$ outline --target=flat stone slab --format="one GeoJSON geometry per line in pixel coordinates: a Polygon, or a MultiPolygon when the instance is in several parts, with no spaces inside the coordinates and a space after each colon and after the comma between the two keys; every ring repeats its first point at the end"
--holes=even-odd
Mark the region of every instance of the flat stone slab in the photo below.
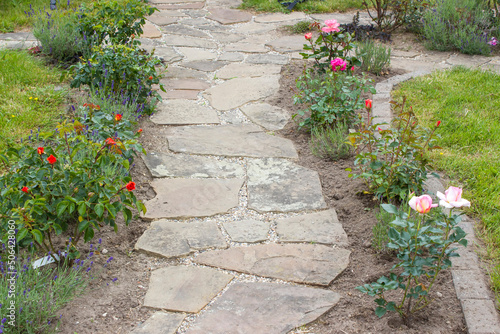
{"type": "Polygon", "coordinates": [[[214,51],[203,49],[198,48],[182,47],[178,47],[177,50],[183,54],[188,61],[200,61],[213,60],[217,58],[217,53],[214,51]]]}
{"type": "Polygon", "coordinates": [[[278,13],[266,14],[264,14],[256,16],[254,21],[258,23],[271,23],[284,22],[291,21],[302,20],[306,19],[306,15],[302,12],[293,12],[289,14],[278,13]]]}
{"type": "Polygon", "coordinates": [[[216,49],[218,45],[214,42],[206,39],[194,37],[186,36],[172,35],[167,38],[165,43],[170,46],[191,47],[196,47],[210,49],[216,49]]]}
{"type": "Polygon", "coordinates": [[[36,41],[36,39],[32,33],[28,32],[17,32],[13,33],[6,33],[0,34],[0,36],[1,40],[18,41],[36,41]]]}
{"type": "Polygon", "coordinates": [[[149,51],[151,52],[152,49],[154,49],[154,55],[160,57],[163,61],[167,63],[171,63],[179,61],[183,59],[183,56],[178,53],[171,47],[151,47],[149,51]]]}
{"type": "Polygon", "coordinates": [[[289,58],[288,57],[283,55],[269,54],[252,54],[247,57],[246,61],[247,63],[258,64],[269,64],[284,65],[288,63],[289,62],[289,58]]]}
{"type": "Polygon", "coordinates": [[[145,18],[156,25],[163,26],[175,23],[179,20],[179,17],[175,17],[162,15],[160,13],[156,13],[152,15],[145,18]]]}
{"type": "Polygon", "coordinates": [[[240,62],[243,61],[244,57],[243,54],[235,52],[224,52],[219,58],[219,60],[224,61],[236,62],[240,62]]]}
{"type": "Polygon", "coordinates": [[[193,2],[189,3],[183,3],[159,4],[155,4],[155,7],[159,9],[175,10],[182,9],[200,9],[204,7],[205,6],[205,2],[193,2]]]}
{"type": "Polygon", "coordinates": [[[253,35],[256,34],[263,34],[271,31],[276,29],[277,25],[273,24],[269,24],[261,23],[249,22],[251,23],[242,24],[235,28],[234,31],[238,33],[249,34],[253,35]]]}
{"type": "Polygon", "coordinates": [[[150,228],[148,228],[138,240],[135,246],[135,249],[146,253],[169,258],[184,256],[198,250],[203,250],[209,248],[227,248],[227,245],[221,232],[218,228],[215,222],[195,223],[189,223],[165,220],[152,221],[150,228]]]}
{"type": "Polygon", "coordinates": [[[281,66],[277,65],[262,65],[239,63],[232,63],[219,70],[217,73],[217,77],[224,80],[229,79],[247,77],[259,77],[273,75],[279,75],[281,72],[281,66]]]}
{"type": "Polygon", "coordinates": [[[173,177],[196,178],[241,178],[245,177],[245,171],[243,167],[236,162],[224,160],[220,160],[208,157],[179,154],[154,153],[150,152],[147,156],[143,156],[146,165],[150,171],[153,177],[173,177]]]}
{"type": "Polygon", "coordinates": [[[159,91],[160,96],[165,100],[175,99],[190,100],[197,100],[198,98],[198,93],[201,91],[193,90],[169,90],[165,92],[159,91]]]}
{"type": "Polygon", "coordinates": [[[461,300],[461,303],[469,334],[493,334],[500,333],[499,318],[498,313],[496,310],[494,302],[491,300],[477,299],[479,300],[469,299],[461,300]]]}
{"type": "Polygon", "coordinates": [[[189,36],[193,37],[209,39],[210,37],[208,34],[202,31],[184,25],[178,24],[174,24],[176,25],[170,25],[161,28],[162,31],[167,34],[171,34],[185,36],[189,36]]]}
{"type": "Polygon", "coordinates": [[[266,45],[275,51],[283,53],[303,51],[303,46],[306,41],[302,35],[296,35],[292,36],[288,36],[282,37],[273,41],[266,43],[266,45]]]}
{"type": "Polygon", "coordinates": [[[245,39],[245,36],[239,34],[235,34],[224,32],[212,32],[212,35],[214,39],[223,44],[235,43],[244,39],[245,39]]]}
{"type": "Polygon", "coordinates": [[[209,9],[210,14],[206,17],[210,19],[218,22],[225,25],[228,24],[232,24],[246,22],[250,21],[252,19],[252,15],[249,13],[233,9],[217,8],[209,9]]]}
{"type": "Polygon", "coordinates": [[[212,72],[217,70],[226,65],[227,65],[227,62],[219,61],[208,61],[204,60],[206,61],[194,61],[183,63],[182,66],[186,67],[205,72],[212,72]]]}
{"type": "Polygon", "coordinates": [[[326,208],[326,204],[322,194],[322,189],[318,173],[289,161],[281,159],[255,159],[250,161],[247,166],[248,208],[261,212],[285,212],[311,210],[316,210],[326,208]]]}
{"type": "Polygon", "coordinates": [[[233,276],[214,269],[190,266],[173,266],[152,271],[149,288],[144,300],[144,306],[148,307],[165,309],[165,310],[197,313],[211,301],[233,278],[233,276]]]}
{"type": "Polygon", "coordinates": [[[227,291],[215,301],[207,311],[194,321],[186,333],[191,334],[278,334],[285,334],[296,328],[313,321],[336,305],[340,299],[340,295],[332,291],[308,287],[284,285],[275,283],[255,282],[237,282],[229,287],[227,291]]]}
{"type": "Polygon", "coordinates": [[[348,246],[348,237],[338,219],[335,209],[330,210],[309,214],[280,219],[277,220],[276,231],[281,242],[311,242],[330,245],[348,246]]]}
{"type": "Polygon", "coordinates": [[[164,73],[164,78],[169,79],[190,79],[207,80],[207,74],[204,72],[194,70],[185,68],[170,66],[169,66],[166,73],[164,73]]]}
{"type": "Polygon", "coordinates": [[[346,269],[349,263],[350,251],[340,248],[332,248],[327,246],[314,244],[262,244],[245,247],[234,247],[229,249],[204,252],[195,258],[194,262],[210,266],[232,270],[248,274],[274,278],[300,283],[327,286],[346,269]]]}
{"type": "Polygon", "coordinates": [[[143,38],[160,38],[162,37],[162,33],[157,27],[150,23],[147,20],[143,27],[143,32],[141,36],[143,38]]]}
{"type": "Polygon", "coordinates": [[[266,103],[258,103],[254,104],[248,104],[240,108],[243,113],[255,123],[269,130],[282,130],[291,118],[289,112],[279,107],[273,106],[266,103]]]}
{"type": "Polygon", "coordinates": [[[227,125],[207,127],[201,127],[189,126],[170,128],[166,131],[169,145],[169,149],[175,152],[206,155],[236,156],[255,157],[273,157],[298,158],[297,153],[291,141],[277,136],[271,136],[260,130],[258,126],[247,124],[242,125],[227,125]]]}
{"type": "Polygon", "coordinates": [[[153,314],[150,318],[143,323],[138,325],[130,334],[175,334],[178,328],[184,319],[186,315],[182,313],[175,313],[158,311],[153,314]]]}
{"type": "Polygon", "coordinates": [[[263,45],[264,44],[255,43],[251,43],[243,41],[235,43],[229,44],[225,46],[224,51],[229,52],[234,52],[255,53],[264,53],[269,51],[270,50],[263,45]]]}
{"type": "Polygon", "coordinates": [[[142,216],[146,219],[175,218],[204,217],[222,213],[225,213],[232,208],[238,206],[238,194],[243,183],[243,179],[156,179],[151,182],[152,187],[156,190],[156,197],[144,203],[148,211],[142,216]]]}
{"type": "Polygon", "coordinates": [[[187,100],[177,99],[179,100],[164,101],[157,104],[157,108],[158,112],[151,117],[151,121],[156,124],[163,125],[177,125],[200,124],[219,124],[220,121],[216,111],[212,109],[194,102],[187,100]]]}
{"type": "Polygon", "coordinates": [[[225,82],[219,85],[212,87],[204,92],[204,95],[209,101],[214,108],[220,111],[227,111],[241,106],[249,102],[259,101],[275,94],[279,88],[279,78],[278,74],[273,76],[266,76],[254,78],[236,78],[225,82]]]}
{"type": "Polygon", "coordinates": [[[172,89],[193,90],[204,90],[210,87],[209,83],[205,81],[196,79],[180,79],[176,80],[161,80],[162,84],[164,85],[165,89],[172,89]]]}
{"type": "Polygon", "coordinates": [[[457,297],[459,300],[468,299],[488,299],[490,295],[490,291],[487,285],[484,280],[482,273],[478,270],[452,270],[452,274],[456,292],[457,297]]]}
{"type": "Polygon", "coordinates": [[[270,227],[270,223],[256,220],[244,220],[240,221],[224,222],[223,225],[232,240],[236,242],[249,243],[254,243],[259,242],[266,241],[270,227]]]}

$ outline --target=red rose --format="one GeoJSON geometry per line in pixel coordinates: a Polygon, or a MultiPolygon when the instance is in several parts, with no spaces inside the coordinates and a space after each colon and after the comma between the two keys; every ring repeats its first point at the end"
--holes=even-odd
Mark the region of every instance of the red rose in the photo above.
{"type": "Polygon", "coordinates": [[[142,133],[143,131],[143,130],[141,127],[138,131],[137,129],[137,133],[142,133]]]}
{"type": "Polygon", "coordinates": [[[106,145],[116,145],[116,142],[111,138],[107,138],[105,142],[106,142],[106,145]]]}
{"type": "Polygon", "coordinates": [[[149,76],[149,80],[152,80],[153,78],[153,76],[149,76]]]}
{"type": "Polygon", "coordinates": [[[441,123],[441,122],[442,121],[437,121],[436,125],[434,126],[439,127],[441,123]]]}
{"type": "Polygon", "coordinates": [[[56,163],[57,159],[51,154],[47,159],[48,162],[52,165],[56,163]]]}
{"type": "Polygon", "coordinates": [[[366,101],[365,99],[365,103],[366,109],[371,109],[372,107],[372,101],[371,99],[367,99],[366,101]]]}
{"type": "Polygon", "coordinates": [[[115,121],[117,121],[117,122],[121,120],[122,118],[122,114],[116,114],[115,117],[115,121]]]}
{"type": "Polygon", "coordinates": [[[135,182],[130,181],[126,186],[127,190],[130,191],[134,190],[136,188],[135,186],[135,182]]]}
{"type": "Polygon", "coordinates": [[[24,186],[21,190],[26,193],[30,192],[29,191],[28,187],[25,186],[25,188],[24,186]]]}
{"type": "Polygon", "coordinates": [[[37,151],[39,155],[40,155],[44,153],[44,147],[38,147],[37,151]]]}

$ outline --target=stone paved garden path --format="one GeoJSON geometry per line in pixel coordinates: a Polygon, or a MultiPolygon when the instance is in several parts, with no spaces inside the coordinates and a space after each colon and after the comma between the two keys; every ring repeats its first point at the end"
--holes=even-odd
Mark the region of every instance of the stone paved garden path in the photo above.
{"type": "MultiPolygon", "coordinates": [[[[283,37],[278,28],[307,18],[319,20],[334,18],[342,23],[352,22],[352,14],[254,14],[229,8],[239,6],[239,0],[152,0],[160,11],[148,18],[141,41],[145,49],[152,50],[169,65],[164,82],[167,91],[152,121],[167,128],[158,134],[169,148],[169,154],[150,151],[144,160],[152,175],[156,197],[146,202],[147,212],[143,218],[151,220],[151,226],[137,241],[136,250],[167,258],[183,258],[178,265],[154,270],[143,305],[159,310],[151,318],[133,330],[133,334],[185,333],[216,334],[262,334],[285,333],[312,321],[336,305],[342,295],[327,288],[349,264],[349,241],[333,208],[326,207],[318,174],[294,163],[298,156],[292,142],[273,134],[290,121],[287,111],[267,104],[266,99],[276,93],[279,87],[281,67],[300,55],[304,41],[302,35],[283,37]]],[[[428,71],[462,64],[500,69],[500,59],[439,53],[421,53],[395,46],[391,65],[411,71],[428,71]]],[[[35,41],[29,33],[0,35],[0,46],[11,48],[31,46],[35,41]]],[[[390,116],[387,100],[394,81],[388,81],[377,86],[380,117],[390,116]]],[[[366,16],[361,14],[361,21],[367,22],[366,16]]]]}

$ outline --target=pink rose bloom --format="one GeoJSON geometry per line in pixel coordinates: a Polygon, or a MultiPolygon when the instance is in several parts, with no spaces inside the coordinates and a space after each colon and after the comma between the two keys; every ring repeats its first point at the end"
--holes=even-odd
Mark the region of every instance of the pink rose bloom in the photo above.
{"type": "Polygon", "coordinates": [[[332,70],[334,71],[341,70],[339,71],[343,71],[345,70],[347,66],[347,62],[345,61],[341,58],[336,58],[331,61],[332,70]]]}
{"type": "Polygon", "coordinates": [[[494,37],[492,37],[488,43],[488,44],[492,46],[496,46],[498,44],[498,40],[494,37]]]}
{"type": "Polygon", "coordinates": [[[306,33],[304,36],[306,40],[310,40],[312,37],[312,33],[310,32],[311,33],[306,33]]]}
{"type": "Polygon", "coordinates": [[[432,198],[428,195],[423,195],[418,197],[415,196],[411,198],[409,202],[409,206],[413,209],[422,214],[428,213],[429,212],[431,208],[439,206],[436,204],[432,204],[432,198]]]}
{"type": "Polygon", "coordinates": [[[444,207],[449,208],[458,208],[463,206],[470,207],[470,201],[461,198],[462,194],[462,189],[457,187],[450,186],[445,192],[445,195],[438,191],[436,194],[440,200],[439,204],[444,207]]]}
{"type": "Polygon", "coordinates": [[[340,25],[336,20],[332,19],[333,20],[327,20],[323,23],[327,26],[320,29],[324,32],[328,33],[333,32],[337,32],[341,30],[338,28],[340,25]]]}

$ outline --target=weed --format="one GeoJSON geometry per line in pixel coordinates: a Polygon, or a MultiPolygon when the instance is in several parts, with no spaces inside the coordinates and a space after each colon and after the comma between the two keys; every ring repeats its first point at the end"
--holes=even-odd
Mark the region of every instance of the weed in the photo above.
{"type": "Polygon", "coordinates": [[[347,158],[351,155],[351,146],[347,143],[348,127],[344,123],[340,123],[333,127],[313,127],[311,130],[311,137],[310,146],[311,150],[314,155],[325,159],[326,158],[334,161],[347,158]]]}
{"type": "Polygon", "coordinates": [[[356,47],[356,56],[361,62],[361,70],[370,72],[376,75],[381,75],[390,65],[391,48],[387,48],[383,45],[378,45],[370,40],[366,40],[368,41],[358,43],[356,47]]]}

